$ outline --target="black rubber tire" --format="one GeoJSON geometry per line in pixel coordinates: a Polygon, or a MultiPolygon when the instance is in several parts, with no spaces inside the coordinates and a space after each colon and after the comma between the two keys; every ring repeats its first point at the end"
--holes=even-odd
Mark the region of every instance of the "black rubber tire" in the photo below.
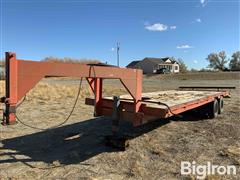
{"type": "Polygon", "coordinates": [[[210,119],[216,118],[218,116],[219,106],[218,101],[216,98],[213,102],[209,103],[209,107],[208,112],[209,110],[208,114],[210,119]]]}
{"type": "Polygon", "coordinates": [[[223,106],[224,104],[222,95],[218,100],[218,108],[219,106],[218,110],[218,114],[222,114],[224,110],[223,106]]]}

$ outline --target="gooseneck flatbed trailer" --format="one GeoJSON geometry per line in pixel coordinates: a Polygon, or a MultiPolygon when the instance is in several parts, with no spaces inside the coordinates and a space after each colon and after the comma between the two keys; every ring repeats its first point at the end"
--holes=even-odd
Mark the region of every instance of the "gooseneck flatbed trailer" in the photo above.
{"type": "Polygon", "coordinates": [[[17,120],[16,114],[18,105],[24,97],[39,81],[45,77],[73,77],[86,78],[87,81],[94,95],[94,99],[86,98],[85,103],[89,105],[93,105],[95,108],[94,116],[112,116],[114,120],[113,126],[113,131],[117,131],[114,127],[118,125],[118,120],[123,119],[131,122],[133,126],[138,126],[153,120],[167,118],[190,110],[197,109],[207,114],[209,118],[213,118],[223,111],[223,97],[230,97],[229,91],[225,90],[220,91],[221,87],[217,88],[219,91],[189,90],[183,90],[183,86],[180,90],[163,91],[147,93],[142,93],[142,70],[138,69],[132,69],[107,66],[100,66],[96,64],[83,64],[61,63],[44,62],[38,61],[20,60],[16,58],[16,53],[6,52],[6,95],[1,98],[1,102],[5,104],[5,110],[3,114],[3,121],[2,123],[7,125],[14,124],[17,120]],[[103,79],[119,79],[129,94],[118,97],[102,97],[103,79]]]}

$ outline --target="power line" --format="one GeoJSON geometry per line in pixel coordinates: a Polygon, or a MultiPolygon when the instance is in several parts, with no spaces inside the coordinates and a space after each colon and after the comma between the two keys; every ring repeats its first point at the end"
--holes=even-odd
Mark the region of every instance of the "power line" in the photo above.
{"type": "Polygon", "coordinates": [[[120,48],[120,44],[121,43],[117,42],[117,65],[119,68],[119,54],[120,48]]]}

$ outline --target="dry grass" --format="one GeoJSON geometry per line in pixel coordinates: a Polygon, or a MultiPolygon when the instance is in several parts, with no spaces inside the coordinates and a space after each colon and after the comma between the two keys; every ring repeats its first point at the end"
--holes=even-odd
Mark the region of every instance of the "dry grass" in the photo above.
{"type": "MultiPolygon", "coordinates": [[[[69,121],[61,127],[56,128],[52,130],[40,132],[25,126],[20,123],[12,126],[1,126],[0,159],[0,179],[195,179],[194,176],[185,177],[180,175],[180,161],[195,161],[199,164],[204,164],[208,161],[221,165],[236,165],[239,170],[240,166],[239,151],[240,143],[239,103],[240,105],[239,92],[240,86],[238,77],[226,80],[218,80],[226,78],[222,74],[218,74],[219,76],[212,80],[213,76],[209,75],[210,80],[200,79],[196,80],[187,75],[183,78],[191,78],[187,80],[170,78],[162,79],[157,76],[153,78],[144,78],[143,88],[144,92],[174,89],[179,86],[188,85],[237,86],[237,90],[232,90],[232,98],[228,99],[224,99],[225,112],[215,119],[194,120],[186,116],[180,121],[172,119],[168,122],[163,121],[159,121],[149,126],[144,126],[139,137],[130,140],[130,146],[126,151],[120,152],[104,146],[104,136],[111,132],[111,121],[107,118],[93,118],[93,107],[84,105],[84,99],[79,100],[75,110],[69,121]]],[[[72,107],[72,102],[77,92],[79,80],[73,79],[60,79],[49,78],[42,81],[33,89],[27,94],[28,102],[22,104],[18,111],[19,116],[24,122],[37,127],[44,128],[49,128],[62,122],[69,113],[72,107]]],[[[105,80],[104,83],[104,95],[125,94],[119,82],[105,80]]],[[[240,179],[239,172],[236,177],[228,176],[209,176],[205,179],[240,179]]],[[[87,96],[92,94],[84,81],[81,97],[87,96]]],[[[0,82],[0,94],[4,95],[4,89],[3,82],[0,82]]]]}
{"type": "Polygon", "coordinates": [[[179,80],[219,80],[236,79],[240,79],[240,73],[238,72],[189,72],[187,73],[172,74],[168,74],[162,75],[164,74],[156,75],[146,75],[146,77],[148,77],[156,79],[164,79],[168,80],[172,79],[179,80]]]}
{"type": "MultiPolygon", "coordinates": [[[[73,83],[70,82],[66,84],[52,83],[47,82],[44,80],[40,82],[35,86],[35,87],[28,92],[26,96],[26,100],[29,101],[37,103],[40,101],[56,101],[63,100],[67,98],[75,98],[77,94],[79,87],[79,81],[77,80],[73,83]]],[[[116,86],[113,86],[109,84],[106,84],[103,89],[103,95],[106,96],[110,96],[113,94],[119,95],[127,92],[126,91],[123,87],[116,86]]],[[[92,91],[89,86],[85,80],[83,80],[82,85],[82,87],[80,93],[80,98],[90,97],[94,97],[92,91]]],[[[5,83],[4,81],[0,81],[0,95],[1,97],[5,95],[5,83]]],[[[57,80],[54,78],[49,80],[58,82],[61,78],[57,80]]]]}
{"type": "MultiPolygon", "coordinates": [[[[69,86],[56,84],[52,85],[47,83],[41,82],[35,86],[35,88],[30,91],[27,96],[27,100],[38,100],[53,101],[58,100],[64,98],[71,98],[76,96],[78,90],[78,86],[71,85],[69,86]]],[[[80,97],[89,96],[91,95],[91,91],[90,88],[82,88],[81,91],[80,97]]]]}
{"type": "Polygon", "coordinates": [[[5,85],[4,81],[0,81],[0,96],[3,96],[5,93],[5,85]]]}
{"type": "MultiPolygon", "coordinates": [[[[29,100],[33,100],[37,99],[42,100],[56,100],[60,99],[64,97],[72,97],[76,96],[76,91],[77,93],[78,87],[76,86],[72,86],[56,85],[52,85],[47,83],[41,82],[40,82],[27,94],[26,99],[29,100]]],[[[3,95],[4,95],[5,90],[5,86],[4,81],[1,81],[0,84],[0,94],[3,95]]],[[[85,95],[89,95],[91,93],[90,90],[91,89],[83,89],[81,95],[81,96],[85,95]]]]}

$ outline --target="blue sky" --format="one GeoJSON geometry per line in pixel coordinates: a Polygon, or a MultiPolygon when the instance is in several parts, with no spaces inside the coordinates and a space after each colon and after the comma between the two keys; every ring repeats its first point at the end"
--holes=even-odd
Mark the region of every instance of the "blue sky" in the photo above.
{"type": "Polygon", "coordinates": [[[1,55],[2,59],[5,51],[12,51],[16,52],[19,59],[40,60],[47,56],[100,59],[112,64],[116,64],[116,42],[120,42],[120,65],[124,66],[133,60],[143,59],[145,57],[161,57],[172,56],[181,58],[185,61],[189,68],[201,68],[207,66],[206,56],[210,53],[225,50],[229,56],[235,51],[240,50],[239,29],[239,13],[240,0],[165,0],[145,1],[141,0],[137,1],[107,1],[53,0],[49,1],[45,0],[1,0],[1,55]]]}

